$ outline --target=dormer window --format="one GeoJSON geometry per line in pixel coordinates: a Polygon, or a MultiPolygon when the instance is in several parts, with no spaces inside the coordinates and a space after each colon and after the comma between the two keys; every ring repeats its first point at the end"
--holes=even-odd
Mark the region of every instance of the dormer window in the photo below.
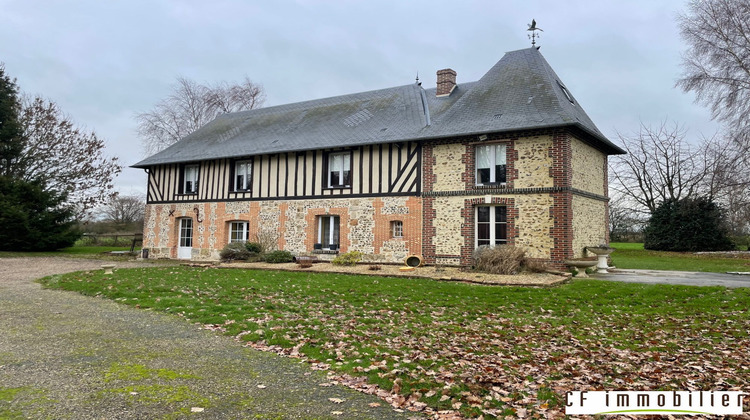
{"type": "Polygon", "coordinates": [[[558,80],[557,83],[568,100],[571,104],[575,104],[575,103],[572,97],[566,87],[558,80]]]}
{"type": "Polygon", "coordinates": [[[184,173],[183,194],[194,194],[198,192],[198,179],[199,165],[196,164],[192,165],[188,165],[184,166],[184,173]]]}
{"type": "Polygon", "coordinates": [[[347,151],[347,152],[330,153],[328,157],[327,186],[330,188],[338,188],[349,187],[351,184],[351,153],[347,151]]]}
{"type": "Polygon", "coordinates": [[[476,160],[476,185],[485,185],[504,184],[506,181],[506,145],[502,144],[495,144],[493,145],[486,145],[476,146],[475,150],[476,160]]]}

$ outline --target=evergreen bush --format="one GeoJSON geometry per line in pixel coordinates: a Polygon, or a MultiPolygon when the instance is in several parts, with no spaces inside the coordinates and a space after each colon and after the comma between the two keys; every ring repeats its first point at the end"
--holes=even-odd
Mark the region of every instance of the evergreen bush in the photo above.
{"type": "Polygon", "coordinates": [[[263,248],[261,244],[256,242],[246,242],[245,245],[246,249],[251,253],[255,254],[259,254],[263,252],[263,248]]]}
{"type": "Polygon", "coordinates": [[[220,256],[221,260],[226,261],[239,261],[246,260],[252,255],[246,248],[244,243],[240,242],[233,242],[227,244],[220,252],[220,256]]]}
{"type": "Polygon", "coordinates": [[[43,181],[27,181],[0,176],[0,251],[52,251],[71,246],[83,235],[75,226],[73,209],[64,205],[66,198],[65,194],[59,194],[52,190],[46,190],[43,181]]]}
{"type": "Polygon", "coordinates": [[[721,208],[708,198],[700,197],[698,198],[687,198],[679,200],[667,200],[660,204],[653,213],[644,231],[644,248],[651,250],[686,252],[713,251],[723,251],[736,249],[730,238],[725,219],[721,208]]]}
{"type": "Polygon", "coordinates": [[[293,255],[290,251],[276,250],[268,253],[264,255],[264,261],[270,263],[285,263],[293,261],[293,255]]]}

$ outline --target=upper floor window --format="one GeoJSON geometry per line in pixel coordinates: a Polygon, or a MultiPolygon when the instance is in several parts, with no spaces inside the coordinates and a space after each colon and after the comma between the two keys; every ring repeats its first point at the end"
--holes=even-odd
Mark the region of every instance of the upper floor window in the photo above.
{"type": "Polygon", "coordinates": [[[230,233],[229,242],[247,242],[249,237],[248,228],[248,222],[242,221],[235,222],[230,222],[230,233]]]}
{"type": "Polygon", "coordinates": [[[343,187],[347,187],[351,185],[351,155],[348,151],[346,152],[332,153],[328,155],[327,186],[330,188],[343,187]]]}
{"type": "Polygon", "coordinates": [[[184,175],[183,194],[193,194],[198,192],[198,179],[199,165],[195,164],[196,165],[188,165],[184,166],[184,175]]]}
{"type": "Polygon", "coordinates": [[[498,184],[506,182],[506,145],[502,144],[495,144],[493,145],[486,145],[476,146],[475,152],[476,156],[476,185],[498,184]]]}
{"type": "Polygon", "coordinates": [[[248,161],[237,161],[235,164],[235,182],[234,187],[235,191],[245,191],[250,190],[251,186],[251,181],[252,165],[251,161],[247,160],[248,161]]]}

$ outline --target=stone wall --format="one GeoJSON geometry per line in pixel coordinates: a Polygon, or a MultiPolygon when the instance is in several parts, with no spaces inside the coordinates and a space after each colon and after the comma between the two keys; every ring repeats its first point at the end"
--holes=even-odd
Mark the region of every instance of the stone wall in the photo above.
{"type": "Polygon", "coordinates": [[[554,223],[552,216],[551,209],[554,203],[554,199],[549,195],[543,194],[516,195],[515,200],[518,216],[515,225],[518,235],[515,239],[515,245],[524,248],[527,252],[527,256],[531,258],[542,259],[551,259],[551,251],[554,246],[554,242],[551,233],[554,223]]]}
{"type": "Polygon", "coordinates": [[[432,191],[453,191],[466,189],[465,182],[462,175],[466,167],[464,161],[467,145],[459,143],[451,144],[438,144],[433,147],[432,152],[435,161],[432,171],[434,178],[432,185],[432,191]]]}
{"type": "Polygon", "coordinates": [[[435,235],[427,240],[433,244],[436,256],[446,256],[459,257],[461,254],[461,249],[464,243],[464,239],[460,228],[464,223],[461,211],[464,207],[464,201],[465,197],[435,197],[433,204],[435,216],[432,221],[435,231],[435,235]]]}
{"type": "Polygon", "coordinates": [[[331,199],[317,200],[285,200],[176,204],[147,204],[144,228],[144,248],[149,248],[150,258],[177,258],[178,219],[188,216],[194,220],[193,251],[193,260],[218,260],[220,251],[229,240],[229,223],[233,221],[248,221],[249,241],[256,241],[260,235],[276,243],[278,249],[284,249],[296,254],[307,254],[311,252],[317,239],[317,216],[338,215],[340,226],[340,252],[359,251],[365,254],[367,261],[402,262],[406,256],[421,253],[422,208],[421,199],[417,197],[386,197],[380,198],[331,199]],[[403,225],[403,238],[393,238],[391,225],[392,221],[401,221],[403,225]]]}
{"type": "Polygon", "coordinates": [[[553,164],[551,152],[552,144],[552,137],[548,135],[524,138],[516,141],[514,145],[517,153],[517,158],[514,165],[517,172],[517,178],[514,183],[514,188],[533,188],[554,187],[554,181],[550,170],[553,164]]]}
{"type": "Polygon", "coordinates": [[[574,235],[572,243],[573,257],[578,258],[586,256],[584,251],[584,247],[589,246],[597,246],[606,238],[607,232],[606,216],[607,212],[607,205],[604,201],[578,196],[573,196],[572,204],[573,224],[572,222],[574,235]]]}
{"type": "Polygon", "coordinates": [[[606,195],[605,187],[606,165],[606,155],[583,142],[573,137],[571,138],[572,156],[571,168],[572,170],[572,186],[573,188],[600,195],[606,195]]]}

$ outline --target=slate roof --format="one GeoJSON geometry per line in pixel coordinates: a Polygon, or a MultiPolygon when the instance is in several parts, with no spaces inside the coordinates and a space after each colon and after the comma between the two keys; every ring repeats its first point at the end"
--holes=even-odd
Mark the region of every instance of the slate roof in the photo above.
{"type": "Polygon", "coordinates": [[[327,148],[352,146],[542,128],[573,126],[585,131],[596,146],[610,154],[625,153],[601,133],[536,48],[529,48],[506,53],[479,81],[459,84],[449,96],[436,98],[434,89],[424,89],[416,84],[233,113],[223,115],[169,147],[132,166],[141,168],[159,164],[327,148]]]}

